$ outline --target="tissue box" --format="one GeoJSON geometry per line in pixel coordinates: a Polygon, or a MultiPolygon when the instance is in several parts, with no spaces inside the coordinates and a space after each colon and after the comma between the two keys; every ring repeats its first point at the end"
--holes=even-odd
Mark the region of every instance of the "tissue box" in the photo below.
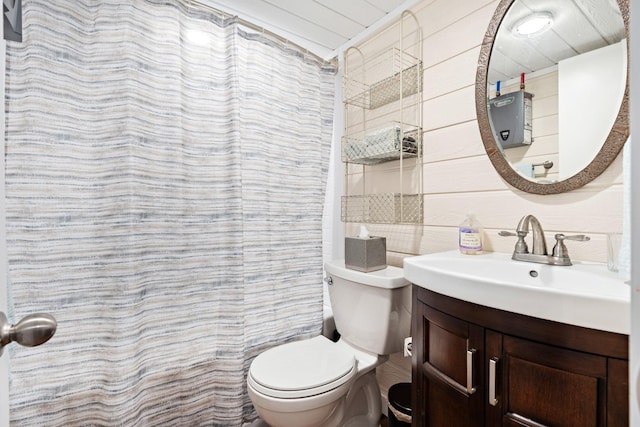
{"type": "Polygon", "coordinates": [[[386,268],[386,238],[382,237],[372,237],[368,238],[352,237],[345,237],[345,264],[346,268],[364,272],[369,272],[379,270],[386,268]]]}

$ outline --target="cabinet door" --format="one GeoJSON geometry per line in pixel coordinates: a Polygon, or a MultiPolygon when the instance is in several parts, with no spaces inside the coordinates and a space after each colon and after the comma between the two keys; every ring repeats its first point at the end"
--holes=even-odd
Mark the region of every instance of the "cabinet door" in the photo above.
{"type": "Polygon", "coordinates": [[[414,348],[418,375],[417,381],[418,394],[421,405],[413,426],[436,427],[463,427],[484,425],[483,390],[484,379],[482,365],[484,342],[484,329],[423,305],[419,305],[420,309],[418,328],[421,332],[422,343],[418,348],[414,348]]]}
{"type": "MultiPolygon", "coordinates": [[[[497,360],[499,365],[497,377],[502,377],[500,394],[502,402],[487,411],[492,412],[498,408],[501,412],[502,426],[522,426],[539,427],[543,426],[566,427],[587,427],[606,426],[607,361],[605,357],[578,352],[503,335],[503,352],[494,358],[488,353],[486,360],[497,360]]],[[[494,418],[488,414],[488,419],[494,418]]]]}
{"type": "Polygon", "coordinates": [[[607,386],[607,415],[608,427],[627,427],[629,424],[629,383],[628,379],[629,365],[628,361],[619,359],[609,358],[608,361],[607,386]]]}

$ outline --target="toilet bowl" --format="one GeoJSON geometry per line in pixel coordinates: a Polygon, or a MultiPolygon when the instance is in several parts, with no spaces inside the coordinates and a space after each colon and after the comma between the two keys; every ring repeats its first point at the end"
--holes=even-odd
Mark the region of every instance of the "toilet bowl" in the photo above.
{"type": "Polygon", "coordinates": [[[390,353],[401,350],[403,338],[409,334],[411,297],[409,283],[405,280],[401,269],[392,266],[369,274],[346,269],[342,260],[324,264],[330,280],[329,290],[337,328],[342,337],[336,342],[320,336],[276,346],[258,355],[251,364],[247,380],[248,393],[261,419],[272,427],[377,427],[381,412],[380,392],[375,375],[375,367],[386,361],[390,353]]]}

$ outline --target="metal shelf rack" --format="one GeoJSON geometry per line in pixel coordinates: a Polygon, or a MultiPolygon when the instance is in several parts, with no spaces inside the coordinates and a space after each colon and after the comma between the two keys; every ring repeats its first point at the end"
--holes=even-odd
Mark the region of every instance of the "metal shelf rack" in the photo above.
{"type": "Polygon", "coordinates": [[[345,131],[342,140],[342,160],[345,164],[345,194],[342,198],[342,222],[401,224],[423,224],[422,163],[422,97],[423,87],[422,32],[416,15],[406,10],[389,31],[398,31],[398,42],[386,50],[366,55],[359,48],[351,47],[345,53],[345,72],[343,80],[343,99],[345,115],[345,131]],[[367,176],[375,172],[378,164],[397,161],[398,179],[391,192],[376,192],[369,188],[367,176]],[[418,167],[415,182],[405,182],[404,170],[418,167]],[[362,179],[357,179],[360,190],[354,190],[356,184],[349,179],[359,172],[362,179]],[[362,168],[357,172],[358,165],[362,168]]]}

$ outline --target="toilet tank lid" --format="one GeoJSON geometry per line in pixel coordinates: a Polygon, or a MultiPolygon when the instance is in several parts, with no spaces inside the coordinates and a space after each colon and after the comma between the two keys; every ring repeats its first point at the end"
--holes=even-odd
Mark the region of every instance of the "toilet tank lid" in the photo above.
{"type": "Polygon", "coordinates": [[[403,269],[392,266],[387,266],[386,268],[366,273],[346,268],[344,260],[334,260],[325,263],[325,271],[330,275],[339,277],[343,279],[372,286],[389,289],[401,288],[411,283],[405,278],[403,269]]]}

